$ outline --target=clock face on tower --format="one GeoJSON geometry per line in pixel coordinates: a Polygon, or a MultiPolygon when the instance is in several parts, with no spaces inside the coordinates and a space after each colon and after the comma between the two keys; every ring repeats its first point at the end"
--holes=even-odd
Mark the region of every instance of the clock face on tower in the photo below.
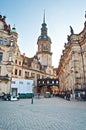
{"type": "Polygon", "coordinates": [[[43,48],[42,46],[43,51],[49,51],[49,47],[50,49],[49,45],[48,45],[44,43],[43,48]]]}

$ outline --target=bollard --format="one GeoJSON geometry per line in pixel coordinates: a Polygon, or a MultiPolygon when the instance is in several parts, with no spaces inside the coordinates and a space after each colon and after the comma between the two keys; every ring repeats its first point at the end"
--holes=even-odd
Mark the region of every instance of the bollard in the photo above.
{"type": "Polygon", "coordinates": [[[33,98],[32,96],[31,103],[32,105],[33,103],[33,98]]]}

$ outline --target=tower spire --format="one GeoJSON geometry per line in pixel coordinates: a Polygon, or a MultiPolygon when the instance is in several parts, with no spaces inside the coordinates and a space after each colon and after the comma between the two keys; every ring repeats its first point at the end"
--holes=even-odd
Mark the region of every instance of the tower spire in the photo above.
{"type": "Polygon", "coordinates": [[[45,9],[44,12],[43,23],[45,23],[45,9]]]}
{"type": "Polygon", "coordinates": [[[45,10],[44,10],[43,23],[42,22],[41,34],[43,35],[47,35],[47,27],[46,29],[47,24],[45,22],[45,10]]]}

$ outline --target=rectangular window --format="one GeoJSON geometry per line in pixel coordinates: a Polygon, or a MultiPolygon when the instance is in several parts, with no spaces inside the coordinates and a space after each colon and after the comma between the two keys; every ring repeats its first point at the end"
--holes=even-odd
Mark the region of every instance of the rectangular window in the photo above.
{"type": "Polygon", "coordinates": [[[12,61],[13,53],[9,53],[9,61],[12,61]]]}
{"type": "Polygon", "coordinates": [[[0,52],[0,61],[2,61],[3,54],[4,53],[0,52]]]}
{"type": "Polygon", "coordinates": [[[25,77],[28,77],[29,79],[29,72],[25,71],[25,77]]]}
{"type": "Polygon", "coordinates": [[[15,60],[16,65],[17,64],[17,60],[15,60]]]}
{"type": "Polygon", "coordinates": [[[21,65],[21,61],[19,61],[19,65],[21,65]]]}
{"type": "Polygon", "coordinates": [[[9,53],[9,57],[12,57],[14,55],[11,53],[9,53]]]}
{"type": "Polygon", "coordinates": [[[12,84],[16,84],[16,82],[15,81],[11,81],[12,84]]]}
{"type": "Polygon", "coordinates": [[[38,73],[37,75],[37,79],[40,79],[40,75],[38,73]]]}
{"type": "Polygon", "coordinates": [[[1,74],[1,65],[0,67],[0,76],[1,74]]]}
{"type": "Polygon", "coordinates": [[[0,38],[0,44],[3,44],[3,40],[4,39],[0,38]]]}
{"type": "Polygon", "coordinates": [[[34,78],[35,78],[35,73],[31,73],[31,77],[34,78]]]}
{"type": "Polygon", "coordinates": [[[42,78],[44,78],[44,75],[42,75],[42,78]]]}
{"type": "Polygon", "coordinates": [[[19,84],[23,84],[22,80],[21,82],[20,80],[19,84]]]}
{"type": "Polygon", "coordinates": [[[9,44],[7,43],[7,39],[5,37],[4,41],[4,45],[5,45],[9,44]]]}
{"type": "Polygon", "coordinates": [[[29,81],[28,83],[27,81],[27,85],[30,85],[29,81]]]}
{"type": "Polygon", "coordinates": [[[14,42],[13,44],[13,39],[11,39],[10,44],[10,46],[13,46],[14,42]]]}
{"type": "Polygon", "coordinates": [[[19,70],[19,76],[21,76],[21,70],[19,70]]]}
{"type": "Polygon", "coordinates": [[[17,75],[17,69],[15,69],[15,75],[17,75]]]}

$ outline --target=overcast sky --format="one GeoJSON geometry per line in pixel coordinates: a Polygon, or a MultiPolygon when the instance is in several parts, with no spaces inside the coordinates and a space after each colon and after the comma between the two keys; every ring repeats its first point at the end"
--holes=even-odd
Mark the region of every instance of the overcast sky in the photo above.
{"type": "Polygon", "coordinates": [[[67,42],[67,35],[70,35],[70,30],[69,26],[71,25],[74,30],[75,35],[76,34],[80,33],[83,29],[84,27],[85,17],[86,4],[86,0],[0,0],[0,14],[2,15],[6,15],[6,22],[11,25],[12,28],[14,24],[15,24],[17,32],[19,36],[18,40],[18,44],[22,55],[24,52],[28,57],[32,57],[36,54],[37,50],[37,40],[39,36],[41,33],[41,25],[43,21],[43,17],[44,11],[45,9],[45,21],[47,25],[48,31],[48,36],[51,38],[52,42],[51,50],[53,53],[52,60],[52,64],[54,67],[58,67],[59,62],[62,52],[62,51],[64,48],[64,43],[67,42]]]}

